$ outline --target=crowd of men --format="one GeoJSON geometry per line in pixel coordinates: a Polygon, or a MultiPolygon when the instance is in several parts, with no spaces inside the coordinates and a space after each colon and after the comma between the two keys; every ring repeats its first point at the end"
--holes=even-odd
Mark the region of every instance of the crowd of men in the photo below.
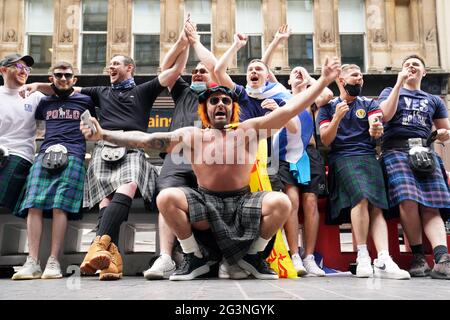
{"type": "Polygon", "coordinates": [[[0,63],[4,84],[0,89],[0,206],[7,208],[15,215],[26,219],[29,251],[25,264],[13,275],[12,280],[63,277],[58,257],[63,243],[68,220],[82,219],[82,209],[100,208],[95,238],[79,268],[86,275],[99,274],[99,280],[118,280],[123,274],[122,258],[117,246],[121,224],[127,220],[133,198],[138,194],[147,202],[156,200],[159,216],[160,255],[143,274],[146,279],[190,280],[209,273],[213,264],[218,264],[218,278],[242,279],[251,276],[260,279],[279,279],[266,261],[266,254],[278,229],[284,228],[292,261],[298,275],[325,276],[314,257],[319,225],[318,196],[328,196],[327,220],[332,223],[350,222],[357,248],[356,276],[400,279],[429,276],[440,279],[450,279],[450,259],[444,222],[450,208],[450,191],[443,162],[431,147],[434,140],[449,140],[450,124],[446,107],[441,99],[421,90],[421,82],[426,73],[425,62],[419,55],[405,57],[394,88],[385,88],[376,100],[362,96],[363,76],[360,67],[354,64],[341,65],[339,58],[326,58],[321,68],[321,76],[316,81],[301,65],[293,68],[289,78],[290,91],[279,83],[270,68],[273,53],[282,41],[288,41],[290,32],[286,25],[281,26],[262,58],[251,61],[247,68],[246,87],[235,83],[226,72],[236,54],[247,42],[247,36],[237,33],[230,48],[218,59],[200,42],[194,23],[188,18],[176,42],[164,58],[159,75],[152,80],[138,85],[134,82],[135,62],[129,57],[121,55],[112,57],[108,69],[111,86],[79,88],[72,64],[65,62],[54,63],[48,83],[25,84],[34,61],[31,56],[16,54],[5,56],[0,63]],[[413,253],[409,271],[400,269],[389,254],[386,218],[398,215],[413,253]],[[154,101],[166,87],[176,103],[169,132],[147,134],[148,120],[154,101]],[[271,152],[270,178],[273,191],[250,192],[248,184],[260,140],[266,140],[271,152]],[[44,218],[52,218],[51,254],[43,272],[38,258],[44,218]],[[180,78],[192,49],[201,62],[192,70],[191,84],[180,78]],[[164,160],[160,173],[145,157],[147,150],[159,151],[164,160]],[[301,202],[304,213],[304,253],[299,252],[298,234],[299,228],[298,213],[301,202]],[[45,121],[45,137],[35,158],[36,121],[45,121]],[[422,230],[432,245],[435,266],[430,267],[425,259],[422,230]],[[328,181],[325,174],[325,162],[317,149],[319,136],[323,144],[328,147],[328,181]],[[84,165],[86,146],[85,139],[96,141],[87,170],[84,165]],[[172,256],[175,240],[179,242],[184,260],[177,266],[172,256]],[[370,234],[378,255],[373,263],[366,245],[370,234]],[[340,93],[336,98],[327,86],[336,81],[340,93]],[[382,154],[377,154],[376,143],[380,139],[382,154]]]}

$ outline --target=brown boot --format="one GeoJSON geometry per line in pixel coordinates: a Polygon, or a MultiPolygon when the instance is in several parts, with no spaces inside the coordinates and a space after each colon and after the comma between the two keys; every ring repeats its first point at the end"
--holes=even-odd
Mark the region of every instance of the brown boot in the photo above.
{"type": "Polygon", "coordinates": [[[109,251],[111,255],[111,263],[110,263],[108,268],[101,270],[99,277],[99,280],[117,280],[121,278],[122,277],[123,263],[122,258],[119,251],[117,247],[114,243],[111,242],[109,247],[109,251]]]}
{"type": "Polygon", "coordinates": [[[111,260],[111,255],[107,249],[111,241],[110,236],[106,235],[101,236],[97,236],[89,249],[81,266],[80,267],[81,272],[85,274],[94,274],[98,270],[108,268],[111,260]]]}

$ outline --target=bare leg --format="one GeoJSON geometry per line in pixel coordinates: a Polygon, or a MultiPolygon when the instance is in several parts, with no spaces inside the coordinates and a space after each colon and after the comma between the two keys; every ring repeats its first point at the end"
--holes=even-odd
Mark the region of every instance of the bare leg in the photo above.
{"type": "Polygon", "coordinates": [[[285,234],[286,232],[286,237],[291,255],[298,253],[298,237],[299,231],[298,233],[299,227],[298,217],[299,203],[299,190],[296,186],[292,185],[286,185],[286,189],[285,192],[289,199],[291,203],[291,208],[289,216],[284,226],[285,234]]]}
{"type": "Polygon", "coordinates": [[[288,218],[291,211],[291,203],[289,199],[285,194],[278,192],[270,192],[263,198],[262,205],[262,213],[260,229],[260,236],[265,239],[269,239],[276,233],[278,229],[282,227],[288,218]]]}
{"type": "Polygon", "coordinates": [[[400,203],[400,215],[401,223],[409,242],[410,246],[422,244],[422,224],[421,219],[419,214],[419,210],[418,203],[410,200],[406,200],[400,203]]]}
{"type": "Polygon", "coordinates": [[[52,233],[51,256],[58,258],[62,244],[63,244],[66,231],[67,227],[67,213],[60,209],[54,208],[53,210],[52,233]]]}
{"type": "Polygon", "coordinates": [[[317,201],[317,196],[313,193],[302,193],[302,198],[304,217],[304,222],[305,244],[305,256],[308,255],[313,254],[314,252],[317,239],[319,227],[319,214],[317,201]]]}
{"type": "Polygon", "coordinates": [[[163,215],[159,212],[158,223],[159,238],[160,244],[160,253],[162,254],[166,254],[170,256],[172,255],[172,252],[175,239],[175,236],[170,228],[166,222],[163,215]]]}
{"type": "Polygon", "coordinates": [[[421,206],[422,220],[425,233],[433,249],[437,246],[447,246],[447,239],[444,222],[441,217],[438,209],[421,206]]]}
{"type": "Polygon", "coordinates": [[[27,223],[27,233],[28,239],[29,255],[36,260],[38,260],[39,249],[42,232],[43,226],[43,213],[41,209],[31,208],[28,210],[27,223]]]}
{"type": "Polygon", "coordinates": [[[370,212],[370,229],[371,235],[375,245],[377,252],[384,251],[388,251],[388,231],[387,224],[385,220],[381,209],[371,205],[370,212]]]}
{"type": "Polygon", "coordinates": [[[355,239],[357,245],[364,245],[367,243],[367,239],[369,230],[369,220],[368,207],[368,203],[367,199],[362,199],[356,206],[351,209],[351,222],[355,239]]]}

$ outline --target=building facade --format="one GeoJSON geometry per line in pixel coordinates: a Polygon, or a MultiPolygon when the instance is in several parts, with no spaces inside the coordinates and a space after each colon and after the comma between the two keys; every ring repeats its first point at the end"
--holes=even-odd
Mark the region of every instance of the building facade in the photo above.
{"type": "MultiPolygon", "coordinates": [[[[248,34],[249,38],[247,46],[241,49],[229,70],[236,82],[243,82],[247,62],[254,58],[260,58],[264,50],[271,41],[279,26],[288,23],[292,31],[289,41],[280,46],[274,56],[272,66],[279,79],[287,83],[287,75],[294,66],[303,65],[313,74],[318,74],[326,56],[340,55],[344,63],[351,62],[361,66],[365,74],[365,95],[377,96],[384,87],[394,84],[404,56],[414,53],[423,56],[427,63],[428,74],[424,81],[424,89],[440,96],[450,105],[448,83],[450,66],[450,23],[444,14],[450,12],[450,2],[443,0],[170,0],[0,0],[0,57],[15,52],[31,54],[36,61],[30,81],[42,79],[51,64],[60,60],[71,62],[82,75],[79,84],[84,85],[106,83],[105,69],[110,58],[116,54],[124,54],[133,57],[137,64],[137,78],[145,79],[156,75],[163,57],[174,43],[182,29],[184,18],[188,12],[197,26],[202,42],[219,58],[233,42],[233,35],[237,32],[248,34]]],[[[196,63],[195,54],[191,51],[187,70],[196,63]]],[[[444,158],[450,169],[450,158],[445,151],[444,158]]],[[[159,100],[161,105],[170,104],[164,97],[159,100]]]]}

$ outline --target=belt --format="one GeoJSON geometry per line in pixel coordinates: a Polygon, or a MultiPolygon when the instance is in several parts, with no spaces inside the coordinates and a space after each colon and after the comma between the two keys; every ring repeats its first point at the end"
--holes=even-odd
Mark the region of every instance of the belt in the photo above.
{"type": "MultiPolygon", "coordinates": [[[[390,139],[390,140],[382,142],[382,150],[397,149],[409,149],[410,147],[408,141],[410,139],[390,139]]],[[[428,143],[427,139],[421,139],[422,143],[422,147],[429,147],[430,144],[428,143]]]]}

